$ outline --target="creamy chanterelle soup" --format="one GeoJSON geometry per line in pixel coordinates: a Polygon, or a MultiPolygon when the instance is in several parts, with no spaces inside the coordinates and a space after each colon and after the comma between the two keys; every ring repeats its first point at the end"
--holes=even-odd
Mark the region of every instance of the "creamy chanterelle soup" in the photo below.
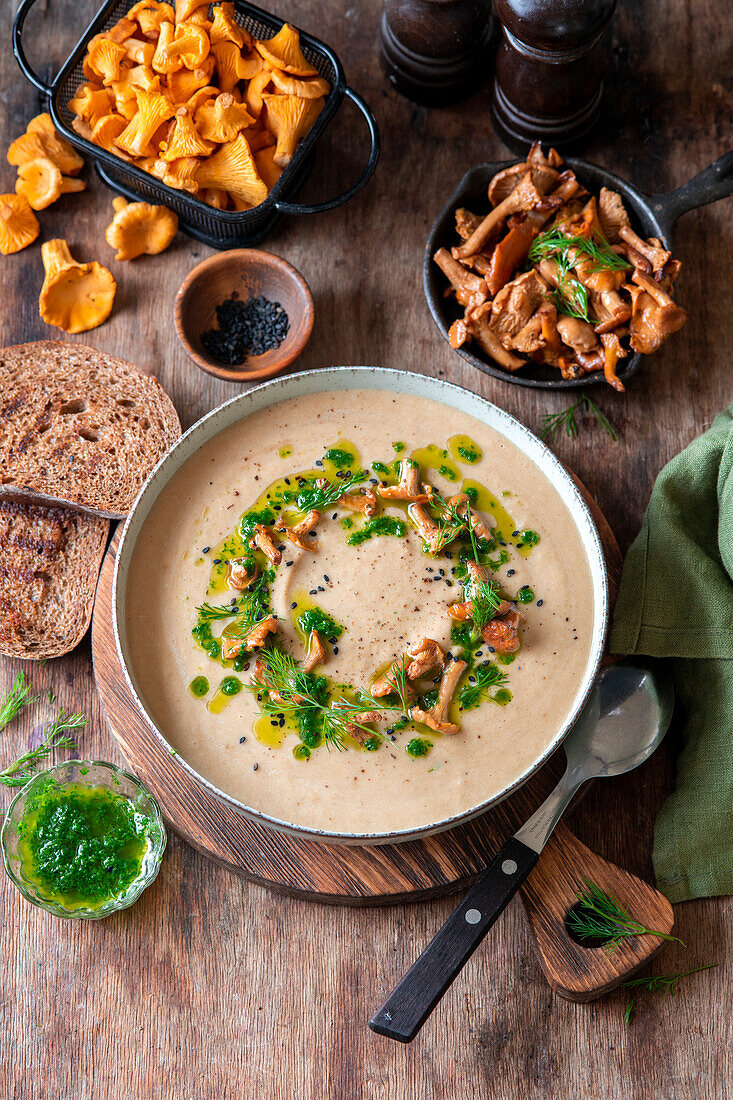
{"type": "Polygon", "coordinates": [[[246,417],[201,447],[163,489],[142,527],[128,574],[126,622],[133,674],[148,711],[173,748],[201,775],[245,805],[286,823],[343,834],[409,830],[451,818],[485,802],[517,779],[539,758],[571,710],[590,655],[594,596],[588,563],[575,523],[548,479],[510,442],[474,418],[426,399],[380,391],[322,392],[288,400],[246,417]]]}

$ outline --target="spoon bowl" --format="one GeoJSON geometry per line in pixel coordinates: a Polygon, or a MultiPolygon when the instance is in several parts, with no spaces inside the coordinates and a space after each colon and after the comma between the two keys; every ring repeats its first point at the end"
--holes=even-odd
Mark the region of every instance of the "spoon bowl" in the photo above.
{"type": "Polygon", "coordinates": [[[671,720],[674,698],[670,680],[656,672],[630,665],[613,665],[599,674],[585,708],[563,744],[569,769],[580,782],[593,778],[618,776],[639,766],[654,752],[665,735],[671,720]]]}

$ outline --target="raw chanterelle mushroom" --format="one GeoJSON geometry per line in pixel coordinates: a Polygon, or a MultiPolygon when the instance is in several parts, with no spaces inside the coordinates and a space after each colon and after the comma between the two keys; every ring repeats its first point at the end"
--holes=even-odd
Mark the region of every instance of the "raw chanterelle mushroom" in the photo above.
{"type": "Polygon", "coordinates": [[[117,249],[115,259],[119,261],[128,261],[145,254],[159,254],[170,245],[178,229],[178,218],[176,214],[164,207],[141,202],[129,203],[123,198],[116,197],[112,200],[115,211],[114,218],[105,231],[105,238],[110,247],[117,249]]]}
{"type": "Polygon", "coordinates": [[[41,252],[44,268],[46,273],[39,300],[39,308],[42,319],[47,323],[58,327],[69,333],[77,333],[90,330],[103,323],[110,316],[116,291],[116,283],[110,271],[96,261],[82,264],[75,262],[64,239],[55,239],[43,243],[41,252]]]}
{"type": "MultiPolygon", "coordinates": [[[[557,369],[563,379],[577,379],[602,369],[609,384],[621,392],[624,387],[615,370],[630,350],[649,354],[684,323],[686,313],[672,301],[672,287],[681,266],[656,238],[642,239],[633,229],[621,195],[606,188],[591,197],[553,149],[546,156],[536,141],[524,161],[498,172],[489,184],[488,199],[493,208],[482,217],[462,207],[456,210],[457,246],[439,249],[434,256],[463,315],[454,317],[448,332],[449,343],[456,349],[472,344],[488,358],[512,373],[533,361],[557,369]]],[[[427,543],[434,538],[431,518],[422,510],[413,515],[427,543]]]]}
{"type": "Polygon", "coordinates": [[[35,241],[40,231],[40,225],[27,200],[24,196],[17,194],[0,195],[0,253],[7,256],[23,249],[35,241]]]}

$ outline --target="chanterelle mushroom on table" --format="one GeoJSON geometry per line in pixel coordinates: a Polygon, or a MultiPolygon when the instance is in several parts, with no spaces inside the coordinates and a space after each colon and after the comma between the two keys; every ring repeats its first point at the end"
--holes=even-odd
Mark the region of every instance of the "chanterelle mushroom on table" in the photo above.
{"type": "Polygon", "coordinates": [[[436,731],[445,734],[452,735],[459,732],[460,726],[448,720],[448,711],[458,684],[467,666],[466,662],[458,659],[449,663],[442,675],[438,691],[438,697],[433,707],[428,710],[424,710],[418,706],[413,706],[410,711],[410,716],[413,720],[421,723],[436,731]]]}

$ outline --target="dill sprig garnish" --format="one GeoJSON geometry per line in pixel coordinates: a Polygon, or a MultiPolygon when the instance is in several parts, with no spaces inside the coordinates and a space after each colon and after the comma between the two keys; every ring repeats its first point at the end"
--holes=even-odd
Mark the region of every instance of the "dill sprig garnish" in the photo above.
{"type": "Polygon", "coordinates": [[[490,579],[475,580],[472,578],[467,584],[469,590],[468,594],[472,607],[472,616],[475,627],[479,633],[495,616],[497,610],[503,601],[498,585],[490,579]]]}
{"type": "Polygon", "coordinates": [[[348,477],[329,482],[322,486],[315,485],[303,488],[297,495],[296,502],[299,511],[304,512],[315,510],[321,511],[337,503],[340,497],[354,487],[362,483],[367,479],[368,471],[363,470],[352,474],[348,477]]]}
{"type": "Polygon", "coordinates": [[[253,628],[268,612],[269,594],[265,577],[261,576],[245,589],[237,602],[224,605],[214,605],[205,603],[197,607],[198,626],[229,618],[235,619],[229,630],[234,637],[243,637],[250,633],[253,628]]]}
{"type": "Polygon", "coordinates": [[[228,629],[231,636],[241,638],[247,637],[253,629],[255,625],[269,615],[269,592],[265,578],[261,576],[258,580],[249,586],[243,593],[238,606],[236,618],[228,629]]]}
{"type": "Polygon", "coordinates": [[[23,754],[0,773],[0,784],[9,787],[24,787],[37,772],[42,761],[52,755],[55,749],[64,748],[76,749],[74,738],[68,736],[68,731],[81,729],[87,724],[87,720],[82,714],[68,712],[61,707],[46,736],[41,744],[23,754]]]}
{"type": "Polygon", "coordinates": [[[608,894],[590,880],[583,879],[585,889],[577,894],[579,904],[570,909],[567,918],[568,929],[581,939],[598,939],[604,941],[601,945],[606,952],[611,953],[624,940],[642,935],[652,935],[665,940],[683,943],[679,938],[647,927],[631,915],[616,898],[608,894]]]}
{"type": "MultiPolygon", "coordinates": [[[[666,997],[673,995],[677,984],[681,978],[709,969],[717,967],[717,963],[703,965],[686,971],[671,974],[657,975],[632,979],[622,983],[624,987],[656,993],[661,993],[666,997]]],[[[624,1018],[626,1025],[630,1024],[637,997],[636,992],[628,1002],[625,1009],[624,1018]]]]}
{"type": "Polygon", "coordinates": [[[575,253],[580,253],[582,258],[591,260],[593,272],[608,270],[624,271],[631,266],[625,258],[617,253],[605,242],[600,241],[593,237],[567,235],[556,227],[539,234],[530,248],[528,258],[534,265],[544,259],[558,259],[558,257],[568,257],[571,268],[578,259],[575,253]]]}
{"type": "MultiPolygon", "coordinates": [[[[395,712],[398,707],[361,689],[355,689],[353,699],[343,697],[333,701],[320,686],[326,682],[316,675],[304,672],[292,655],[276,646],[263,651],[262,682],[248,685],[248,689],[255,694],[261,710],[266,714],[291,720],[302,730],[315,728],[322,734],[325,745],[342,751],[344,738],[349,735],[349,726],[356,726],[375,738],[380,736],[376,731],[359,720],[358,716],[365,711],[395,712]],[[274,692],[275,698],[270,697],[269,692],[274,692]]],[[[397,691],[402,713],[406,717],[406,685],[403,671],[401,692],[398,681],[397,691]]]]}
{"type": "Polygon", "coordinates": [[[626,270],[631,265],[607,244],[592,237],[568,236],[557,227],[540,234],[533,243],[528,256],[529,263],[536,264],[545,259],[554,260],[557,265],[558,286],[552,296],[558,312],[588,322],[592,320],[589,310],[587,287],[571,273],[580,260],[590,261],[592,273],[607,270],[626,270]]]}
{"type": "Polygon", "coordinates": [[[4,729],[17,715],[24,707],[35,701],[36,697],[31,694],[31,687],[25,679],[24,673],[20,671],[16,676],[10,688],[5,691],[0,701],[0,730],[4,729]]]}
{"type": "Polygon", "coordinates": [[[239,604],[215,605],[204,603],[196,608],[200,623],[210,623],[222,619],[233,617],[238,613],[239,608],[239,604]]]}
{"type": "Polygon", "coordinates": [[[477,667],[469,676],[469,680],[461,690],[459,697],[461,708],[465,710],[478,707],[491,688],[501,687],[508,680],[507,674],[490,661],[486,661],[477,667]]]}
{"type": "Polygon", "coordinates": [[[572,439],[577,437],[579,430],[575,418],[577,412],[584,410],[591,414],[598,426],[602,428],[613,441],[618,441],[618,433],[609,420],[593,402],[587,394],[583,393],[575,403],[559,413],[542,415],[541,438],[553,441],[563,429],[568,437],[572,439]]]}

